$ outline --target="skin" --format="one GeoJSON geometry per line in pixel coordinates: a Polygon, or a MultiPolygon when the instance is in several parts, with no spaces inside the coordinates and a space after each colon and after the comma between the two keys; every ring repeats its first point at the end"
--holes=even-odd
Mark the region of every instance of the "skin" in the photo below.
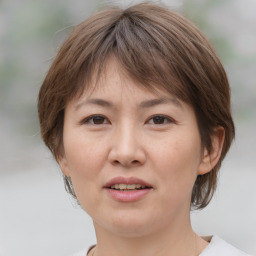
{"type": "Polygon", "coordinates": [[[190,200],[193,186],[197,175],[209,172],[218,161],[223,143],[224,133],[220,127],[213,137],[213,150],[209,152],[202,148],[197,122],[193,108],[187,104],[176,99],[171,95],[161,90],[157,95],[139,87],[136,83],[120,72],[118,65],[114,60],[110,60],[107,66],[106,71],[95,90],[87,91],[80,97],[69,102],[66,107],[65,112],[63,138],[64,154],[59,160],[60,167],[65,175],[70,176],[78,199],[82,207],[93,218],[97,239],[97,245],[94,256],[115,255],[139,255],[144,256],[177,255],[181,256],[197,255],[207,246],[207,242],[193,232],[190,222],[190,200]],[[129,177],[137,177],[151,184],[152,188],[148,194],[136,202],[120,202],[112,198],[103,187],[111,179],[118,176],[129,177]],[[166,99],[153,105],[152,100],[166,99]]]}

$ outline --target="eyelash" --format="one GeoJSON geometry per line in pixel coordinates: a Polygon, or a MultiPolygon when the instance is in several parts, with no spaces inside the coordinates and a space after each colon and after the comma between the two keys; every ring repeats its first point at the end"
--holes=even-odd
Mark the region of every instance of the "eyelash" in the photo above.
{"type": "Polygon", "coordinates": [[[175,121],[171,118],[167,116],[159,114],[157,115],[155,115],[149,118],[147,122],[148,123],[149,121],[155,119],[153,118],[158,118],[159,120],[159,117],[162,121],[163,119],[165,120],[164,123],[159,124],[153,123],[151,124],[154,125],[163,125],[171,123],[175,123],[175,121]]]}
{"type": "MultiPolygon", "coordinates": [[[[110,122],[105,116],[101,115],[92,115],[84,119],[81,123],[83,124],[96,125],[96,126],[103,125],[111,123],[110,122]],[[99,122],[100,120],[100,123],[95,123],[97,117],[99,122]],[[102,122],[103,120],[103,124],[102,122]]],[[[165,125],[171,123],[175,123],[175,121],[171,118],[167,116],[159,114],[157,115],[152,116],[145,122],[148,123],[150,125],[165,125]],[[157,118],[159,122],[164,121],[164,123],[150,123],[150,120],[154,120],[152,119],[157,118]]],[[[155,121],[157,121],[156,119],[155,121]]]]}
{"type": "Polygon", "coordinates": [[[106,120],[109,124],[109,122],[105,116],[101,115],[92,115],[88,117],[81,121],[83,122],[80,123],[84,124],[97,125],[102,125],[106,124],[105,122],[106,120]],[[104,120],[104,123],[97,124],[95,123],[90,122],[96,119],[97,118],[101,118],[99,119],[104,120]]]}

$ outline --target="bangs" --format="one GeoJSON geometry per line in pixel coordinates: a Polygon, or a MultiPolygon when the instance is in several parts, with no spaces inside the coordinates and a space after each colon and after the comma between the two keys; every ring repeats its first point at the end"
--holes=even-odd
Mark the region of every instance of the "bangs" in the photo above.
{"type": "MultiPolygon", "coordinates": [[[[123,13],[118,13],[115,20],[107,27],[99,33],[93,36],[92,39],[98,38],[94,41],[82,40],[79,35],[77,40],[85,43],[79,48],[75,48],[81,50],[74,53],[77,57],[75,62],[70,61],[73,65],[72,94],[69,94],[69,101],[73,97],[79,97],[85,91],[98,87],[98,82],[102,77],[106,70],[110,59],[114,59],[118,64],[118,71],[144,88],[156,93],[160,90],[166,91],[181,100],[188,103],[191,101],[189,96],[188,83],[184,79],[180,66],[184,61],[175,47],[175,40],[172,42],[166,38],[165,32],[143,20],[135,15],[123,13]]],[[[86,38],[86,31],[84,26],[79,28],[83,30],[84,37],[86,38]]]]}

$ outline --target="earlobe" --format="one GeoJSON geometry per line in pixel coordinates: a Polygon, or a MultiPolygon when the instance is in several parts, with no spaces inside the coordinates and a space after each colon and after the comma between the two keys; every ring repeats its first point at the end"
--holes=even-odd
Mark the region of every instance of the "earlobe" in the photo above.
{"type": "Polygon", "coordinates": [[[211,171],[216,165],[218,162],[221,155],[222,150],[225,136],[225,131],[223,127],[216,127],[213,134],[211,137],[212,143],[212,148],[210,152],[208,149],[204,148],[204,150],[201,161],[198,171],[198,175],[202,175],[207,173],[211,171]]]}
{"type": "Polygon", "coordinates": [[[63,156],[59,156],[57,160],[58,163],[60,167],[62,172],[63,172],[64,175],[69,177],[70,175],[70,171],[68,167],[67,159],[66,159],[65,155],[63,156]]]}

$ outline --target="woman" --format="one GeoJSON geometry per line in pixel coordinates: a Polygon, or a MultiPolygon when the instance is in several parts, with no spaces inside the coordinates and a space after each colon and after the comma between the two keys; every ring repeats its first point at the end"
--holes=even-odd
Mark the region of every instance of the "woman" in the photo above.
{"type": "Polygon", "coordinates": [[[67,191],[75,197],[81,206],[93,219],[98,244],[87,251],[76,254],[83,256],[127,255],[154,256],[176,255],[181,256],[246,255],[225,242],[216,236],[208,238],[199,237],[192,229],[190,221],[190,212],[192,208],[201,209],[207,206],[211,199],[215,190],[218,171],[234,137],[234,126],[230,111],[230,97],[228,81],[224,70],[210,43],[192,23],[178,14],[154,4],[144,3],[126,9],[112,8],[99,12],[76,27],[60,49],[44,81],[39,94],[38,106],[42,138],[54,155],[62,170],[67,191]]]}

